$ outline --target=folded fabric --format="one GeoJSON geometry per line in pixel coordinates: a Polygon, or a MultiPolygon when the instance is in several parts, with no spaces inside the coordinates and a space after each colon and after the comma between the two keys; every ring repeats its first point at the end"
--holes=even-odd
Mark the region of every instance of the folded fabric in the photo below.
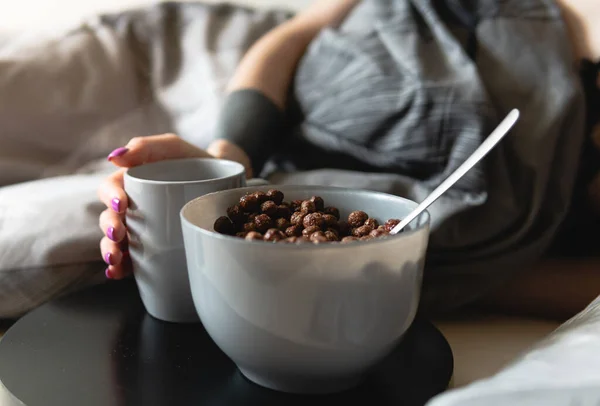
{"type": "Polygon", "coordinates": [[[27,39],[22,41],[19,37],[0,48],[0,186],[47,177],[73,174],[88,163],[101,158],[133,137],[172,132],[201,147],[206,147],[214,137],[214,130],[227,83],[245,52],[263,34],[290,17],[289,11],[257,10],[224,4],[210,5],[199,3],[166,3],[140,9],[92,18],[74,29],[48,38],[27,39]]]}
{"type": "Polygon", "coordinates": [[[537,344],[493,377],[476,382],[464,388],[447,392],[429,402],[428,406],[548,406],[594,406],[600,404],[600,297],[583,311],[563,325],[547,338],[537,344]]]}
{"type": "MultiPolygon", "coordinates": [[[[288,149],[275,160],[280,171],[311,171],[310,178],[314,183],[341,184],[332,171],[319,172],[325,167],[354,171],[355,183],[372,189],[367,180],[380,173],[378,186],[385,191],[420,201],[458,167],[512,108],[519,108],[523,114],[517,125],[489,157],[430,208],[433,225],[424,281],[423,311],[450,310],[483,296],[488,290],[520,273],[546,253],[569,209],[583,144],[585,125],[585,100],[561,11],[553,1],[541,0],[476,1],[426,0],[394,1],[362,0],[339,29],[325,29],[310,46],[299,67],[294,85],[300,123],[288,138],[288,149]]],[[[573,232],[572,239],[582,236],[573,232]]]]}
{"type": "Polygon", "coordinates": [[[104,281],[102,260],[99,251],[99,242],[102,236],[98,223],[98,218],[103,206],[97,199],[95,191],[100,181],[106,174],[101,173],[94,175],[76,175],[46,179],[0,188],[0,318],[17,317],[50,299],[73,290],[104,281]]]}

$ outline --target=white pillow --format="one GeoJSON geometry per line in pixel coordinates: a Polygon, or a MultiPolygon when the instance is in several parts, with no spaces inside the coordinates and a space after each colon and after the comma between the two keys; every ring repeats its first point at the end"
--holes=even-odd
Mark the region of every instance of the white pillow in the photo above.
{"type": "Polygon", "coordinates": [[[99,242],[103,235],[98,225],[99,214],[104,209],[96,196],[97,185],[106,175],[101,173],[94,175],[77,175],[51,178],[0,188],[0,318],[18,317],[25,312],[64,292],[104,280],[104,268],[99,249],[99,242]]]}

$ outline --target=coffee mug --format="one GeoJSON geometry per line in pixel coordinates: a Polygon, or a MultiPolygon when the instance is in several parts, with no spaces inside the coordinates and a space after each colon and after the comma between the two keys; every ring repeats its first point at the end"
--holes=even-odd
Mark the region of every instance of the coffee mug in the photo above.
{"type": "Polygon", "coordinates": [[[193,158],[162,161],[128,169],[124,176],[124,187],[129,199],[129,206],[126,216],[126,222],[129,233],[129,251],[133,266],[133,272],[143,304],[150,315],[160,320],[177,323],[199,322],[191,294],[179,214],[181,209],[187,202],[209,193],[248,186],[266,185],[266,181],[259,179],[246,180],[244,167],[240,164],[232,161],[204,158],[193,158]]]}

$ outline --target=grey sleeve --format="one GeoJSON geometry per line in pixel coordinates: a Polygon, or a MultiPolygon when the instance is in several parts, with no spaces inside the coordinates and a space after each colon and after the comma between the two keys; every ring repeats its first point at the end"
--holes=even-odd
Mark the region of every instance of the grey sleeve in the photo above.
{"type": "Polygon", "coordinates": [[[285,114],[277,105],[261,92],[251,89],[246,89],[233,92],[226,98],[217,125],[217,138],[229,140],[243,149],[250,157],[254,173],[258,176],[266,162],[281,144],[286,125],[285,114]]]}

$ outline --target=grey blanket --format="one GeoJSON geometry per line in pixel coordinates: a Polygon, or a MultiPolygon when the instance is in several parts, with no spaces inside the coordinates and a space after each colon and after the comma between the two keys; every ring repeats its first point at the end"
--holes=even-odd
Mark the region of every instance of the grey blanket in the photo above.
{"type": "Polygon", "coordinates": [[[522,271],[546,252],[569,206],[584,134],[584,98],[559,9],[551,0],[415,1],[364,1],[338,30],[325,30],[313,43],[300,66],[295,84],[301,119],[290,140],[291,153],[281,158],[281,168],[293,167],[301,172],[276,176],[277,182],[314,183],[381,190],[421,201],[478,147],[485,137],[512,108],[519,108],[524,115],[513,132],[478,169],[469,173],[458,185],[431,208],[434,229],[426,268],[423,310],[451,308],[477,298],[490,288],[522,271]]]}
{"type": "MultiPolygon", "coordinates": [[[[325,29],[312,44],[299,66],[294,87],[296,123],[288,137],[290,150],[302,152],[275,155],[268,177],[274,183],[323,184],[389,192],[420,201],[465,159],[512,107],[522,110],[521,122],[499,148],[432,208],[433,231],[424,284],[423,311],[443,311],[470,302],[544,255],[569,207],[584,130],[584,100],[559,11],[551,0],[484,0],[476,2],[451,1],[443,7],[435,0],[365,0],[338,29],[325,29]]],[[[0,48],[0,183],[14,186],[0,188],[0,309],[3,315],[18,315],[56,294],[100,276],[87,265],[97,259],[97,217],[102,207],[94,202],[97,182],[109,169],[101,158],[131,137],[171,131],[202,147],[210,143],[226,85],[244,51],[261,35],[290,16],[284,11],[256,11],[224,5],[165,4],[151,8],[99,18],[53,41],[0,48]],[[43,190],[63,190],[59,195],[47,195],[43,212],[32,199],[43,177],[43,190]],[[79,185],[64,198],[69,183],[79,185]],[[37,274],[44,274],[44,287],[36,282],[37,274]],[[18,247],[33,247],[24,253],[18,247]]]]}

